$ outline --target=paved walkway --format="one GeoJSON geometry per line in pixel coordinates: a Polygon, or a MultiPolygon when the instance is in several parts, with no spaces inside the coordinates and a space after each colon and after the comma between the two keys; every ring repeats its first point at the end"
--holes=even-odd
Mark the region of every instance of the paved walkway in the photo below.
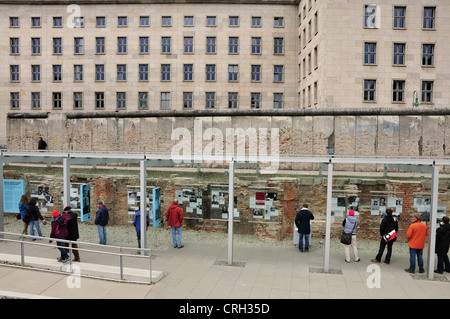
{"type": "MultiPolygon", "coordinates": [[[[435,280],[427,280],[424,275],[412,275],[405,272],[409,262],[409,255],[394,255],[390,265],[370,263],[375,253],[360,252],[361,262],[345,263],[343,250],[332,249],[330,256],[330,274],[323,273],[324,249],[312,247],[309,253],[301,253],[294,247],[251,247],[235,246],[233,260],[236,264],[232,266],[227,265],[228,250],[226,245],[219,246],[208,243],[184,242],[184,248],[180,249],[171,248],[155,251],[152,266],[154,270],[163,272],[164,276],[154,284],[136,284],[81,277],[77,288],[73,288],[73,279],[69,275],[31,270],[26,270],[0,265],[0,296],[19,298],[72,298],[105,299],[124,298],[144,299],[261,299],[356,298],[398,298],[405,299],[450,298],[450,274],[441,275],[435,274],[435,280]],[[379,288],[373,286],[380,283],[379,288]]],[[[104,258],[100,261],[98,256],[81,253],[82,262],[100,263],[118,265],[117,258],[104,258]]],[[[27,254],[39,253],[53,262],[59,254],[55,248],[47,248],[29,250],[27,254]]],[[[17,254],[18,250],[16,244],[0,242],[0,254],[17,254]]],[[[139,268],[143,265],[138,261],[126,266],[139,268]]]]}

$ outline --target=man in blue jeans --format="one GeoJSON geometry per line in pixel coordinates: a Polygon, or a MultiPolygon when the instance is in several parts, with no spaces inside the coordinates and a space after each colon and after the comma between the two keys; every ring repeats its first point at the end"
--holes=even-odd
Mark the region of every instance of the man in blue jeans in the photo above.
{"type": "Polygon", "coordinates": [[[99,243],[103,245],[106,245],[107,237],[106,226],[108,223],[109,218],[109,214],[108,210],[101,199],[98,202],[98,209],[96,213],[95,223],[97,226],[98,233],[99,237],[99,243]]]}
{"type": "Polygon", "coordinates": [[[167,225],[171,227],[172,229],[173,248],[182,248],[185,246],[181,244],[182,238],[182,229],[183,217],[183,213],[182,209],[178,205],[178,199],[174,199],[173,203],[169,208],[166,215],[167,225]]]}
{"type": "Polygon", "coordinates": [[[310,224],[310,220],[311,220],[315,219],[312,213],[308,208],[308,204],[304,204],[302,208],[297,214],[295,220],[295,225],[297,226],[299,235],[299,251],[303,253],[303,236],[305,239],[305,252],[309,252],[309,246],[310,224]]]}
{"type": "Polygon", "coordinates": [[[408,244],[410,252],[410,267],[405,269],[405,271],[414,274],[416,262],[415,263],[416,255],[418,260],[419,272],[422,273],[425,271],[423,267],[423,251],[428,230],[426,224],[422,223],[420,214],[415,213],[414,217],[414,221],[409,227],[407,231],[407,236],[408,244]]]}

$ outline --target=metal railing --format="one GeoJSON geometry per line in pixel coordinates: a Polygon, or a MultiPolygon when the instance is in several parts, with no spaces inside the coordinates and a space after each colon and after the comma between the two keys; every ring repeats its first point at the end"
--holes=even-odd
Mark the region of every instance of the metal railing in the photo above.
{"type": "MultiPolygon", "coordinates": [[[[25,245],[31,245],[58,248],[56,244],[58,242],[68,244],[68,246],[60,246],[59,248],[68,249],[69,261],[68,271],[64,271],[62,266],[60,272],[70,274],[74,272],[73,266],[72,253],[74,249],[80,251],[106,255],[119,256],[119,265],[120,279],[112,278],[108,278],[104,276],[100,276],[81,274],[77,274],[81,276],[101,279],[116,280],[126,282],[133,282],[138,283],[153,284],[152,273],[152,256],[150,248],[138,248],[139,254],[126,253],[123,251],[132,250],[136,251],[136,247],[129,247],[105,245],[76,241],[66,240],[34,235],[25,235],[16,233],[4,232],[0,232],[0,242],[8,242],[20,244],[20,263],[19,267],[26,268],[30,268],[25,261],[25,245]],[[148,260],[149,264],[149,280],[147,281],[126,280],[124,274],[123,259],[124,257],[137,258],[143,258],[148,260]],[[85,245],[93,247],[92,249],[80,248],[79,245],[85,245]],[[100,248],[105,249],[118,250],[118,252],[112,252],[94,248],[100,248]],[[77,244],[78,247],[74,248],[72,244],[77,244]],[[47,240],[51,242],[47,243],[42,241],[47,240]],[[25,239],[29,239],[33,241],[25,241],[25,239]],[[32,240],[34,239],[41,239],[38,241],[32,240]],[[6,237],[8,236],[13,237],[13,239],[6,237]]],[[[33,267],[33,269],[46,271],[50,270],[37,267],[33,267]]]]}

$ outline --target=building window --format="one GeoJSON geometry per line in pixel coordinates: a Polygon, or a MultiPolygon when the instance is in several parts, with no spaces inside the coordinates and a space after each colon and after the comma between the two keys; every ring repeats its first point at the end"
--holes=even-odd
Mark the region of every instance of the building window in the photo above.
{"type": "Polygon", "coordinates": [[[126,92],[117,92],[116,95],[117,109],[122,109],[126,108],[126,92]]]}
{"type": "Polygon", "coordinates": [[[77,82],[83,81],[83,65],[74,65],[74,81],[79,81],[77,82]]]}
{"type": "Polygon", "coordinates": [[[75,17],[74,20],[74,27],[77,28],[83,28],[84,26],[84,17],[75,17]]]}
{"type": "Polygon", "coordinates": [[[193,81],[193,64],[184,64],[183,67],[183,81],[193,81]]]}
{"type": "Polygon", "coordinates": [[[183,92],[183,108],[187,109],[191,109],[193,106],[193,93],[191,92],[183,92]]]}
{"type": "Polygon", "coordinates": [[[379,28],[380,21],[379,12],[379,7],[376,5],[365,5],[364,16],[364,27],[367,28],[379,28]]]}
{"type": "Polygon", "coordinates": [[[402,7],[396,6],[394,8],[393,27],[395,29],[405,29],[406,27],[406,22],[405,24],[406,16],[406,7],[402,7]]]}
{"type": "Polygon", "coordinates": [[[273,108],[276,109],[282,109],[283,107],[283,93],[274,93],[273,98],[273,108]]]}
{"type": "Polygon", "coordinates": [[[18,55],[20,53],[19,48],[19,38],[10,38],[10,54],[14,55],[18,55]]]}
{"type": "Polygon", "coordinates": [[[149,80],[148,75],[148,64],[140,64],[139,67],[139,81],[147,81],[149,80]]]}
{"type": "Polygon", "coordinates": [[[95,92],[95,108],[98,109],[104,109],[105,105],[105,99],[104,92],[95,92]]]}
{"type": "Polygon", "coordinates": [[[10,65],[10,82],[18,82],[20,81],[19,66],[20,65],[10,65]]]}
{"type": "Polygon", "coordinates": [[[367,41],[364,45],[364,64],[369,65],[375,65],[376,63],[376,43],[367,43],[367,41]]]}
{"type": "Polygon", "coordinates": [[[150,26],[150,17],[148,16],[140,16],[140,27],[146,27],[150,26]]]}
{"type": "Polygon", "coordinates": [[[78,38],[74,38],[74,54],[84,54],[84,38],[76,37],[78,38]]]}
{"type": "Polygon", "coordinates": [[[252,17],[251,20],[251,26],[254,27],[260,27],[262,26],[261,17],[252,17]]]}
{"type": "Polygon", "coordinates": [[[392,101],[395,103],[404,103],[405,101],[405,81],[403,80],[394,80],[393,83],[393,97],[392,101]]]}
{"type": "Polygon", "coordinates": [[[161,52],[167,54],[171,53],[171,37],[162,37],[161,42],[161,52]]]}
{"type": "Polygon", "coordinates": [[[41,96],[40,92],[32,92],[31,95],[32,109],[40,109],[41,107],[41,96]]]}
{"type": "Polygon", "coordinates": [[[41,78],[40,75],[40,69],[41,71],[40,65],[33,65],[31,66],[32,72],[32,82],[40,82],[41,78]]]}
{"type": "Polygon", "coordinates": [[[58,28],[62,27],[62,17],[53,17],[53,27],[58,28]]]}
{"type": "Polygon", "coordinates": [[[184,37],[184,53],[190,54],[194,53],[194,38],[192,37],[184,37]]]}
{"type": "Polygon", "coordinates": [[[41,27],[41,21],[40,17],[32,17],[31,20],[31,26],[35,28],[41,27]]]}
{"type": "Polygon", "coordinates": [[[216,81],[216,65],[214,64],[207,64],[206,67],[206,81],[216,81]]]}
{"type": "Polygon", "coordinates": [[[421,97],[422,103],[433,103],[433,90],[434,82],[432,81],[422,81],[422,92],[421,97]]]}
{"type": "Polygon", "coordinates": [[[52,99],[53,109],[61,109],[62,107],[62,93],[60,92],[53,92],[52,95],[52,99]]]}
{"type": "Polygon", "coordinates": [[[229,92],[228,95],[228,108],[231,109],[236,109],[238,106],[238,93],[234,92],[229,92]]]}
{"type": "Polygon", "coordinates": [[[171,93],[169,92],[161,92],[161,108],[164,109],[170,109],[171,103],[171,93]]]}
{"type": "Polygon", "coordinates": [[[142,54],[148,54],[149,52],[149,38],[147,37],[140,37],[139,39],[140,47],[139,52],[142,54]]]}
{"type": "Polygon", "coordinates": [[[61,82],[62,80],[62,65],[54,65],[52,66],[53,72],[53,82],[61,82]]]}
{"type": "Polygon", "coordinates": [[[105,38],[103,37],[96,37],[96,54],[105,54],[105,38]]]}
{"type": "Polygon", "coordinates": [[[405,64],[405,44],[403,43],[394,43],[393,51],[393,65],[396,66],[404,66],[405,64]]]}
{"type": "Polygon", "coordinates": [[[184,16],[184,26],[186,27],[190,27],[194,26],[194,17],[192,16],[184,16]]]}
{"type": "Polygon", "coordinates": [[[138,101],[139,108],[144,109],[148,108],[148,93],[146,92],[139,92],[138,97],[139,100],[138,101]]]}
{"type": "Polygon", "coordinates": [[[229,37],[229,54],[238,54],[239,52],[239,38],[237,37],[229,37]]]}
{"type": "Polygon", "coordinates": [[[19,18],[17,17],[10,17],[9,20],[10,23],[9,24],[10,27],[18,28],[19,26],[19,18]]]}
{"type": "Polygon", "coordinates": [[[161,81],[170,81],[171,79],[171,65],[169,64],[162,64],[161,67],[161,81]]]}
{"type": "Polygon", "coordinates": [[[376,100],[376,80],[364,80],[364,102],[375,102],[376,100]]]}
{"type": "Polygon", "coordinates": [[[126,16],[119,16],[118,19],[118,27],[127,27],[128,23],[128,20],[126,16]]]}
{"type": "Polygon", "coordinates": [[[260,82],[261,80],[261,65],[251,65],[251,82],[260,82]]]}
{"type": "Polygon", "coordinates": [[[126,81],[127,79],[127,71],[126,64],[118,64],[117,67],[117,81],[126,81]]]}
{"type": "Polygon", "coordinates": [[[282,17],[274,17],[274,27],[284,27],[284,18],[282,17]]]}
{"type": "Polygon", "coordinates": [[[280,55],[284,54],[284,39],[282,38],[274,38],[274,54],[276,55],[280,55]]]}
{"type": "Polygon", "coordinates": [[[228,81],[231,82],[238,82],[238,65],[229,65],[228,68],[228,81]]]}
{"type": "Polygon", "coordinates": [[[96,17],[96,27],[106,27],[106,17],[96,17]]]}
{"type": "Polygon", "coordinates": [[[53,54],[62,54],[62,38],[53,38],[53,54]]]}
{"type": "Polygon", "coordinates": [[[254,54],[261,54],[261,38],[259,37],[252,37],[251,42],[251,53],[254,54]]]}
{"type": "Polygon", "coordinates": [[[207,26],[216,26],[216,16],[207,16],[207,26]]]}
{"type": "Polygon", "coordinates": [[[117,53],[120,54],[126,54],[127,52],[127,38],[125,37],[118,37],[117,43],[118,47],[117,53]]]}
{"type": "Polygon", "coordinates": [[[10,105],[11,109],[19,109],[20,107],[20,96],[19,92],[11,92],[10,95],[10,105]]]}
{"type": "Polygon", "coordinates": [[[39,38],[32,38],[32,42],[31,40],[32,46],[32,53],[33,55],[37,55],[41,54],[41,39],[39,38]]]}
{"type": "Polygon", "coordinates": [[[206,100],[206,107],[207,109],[211,109],[215,108],[215,92],[206,92],[206,96],[205,94],[206,100]]]}
{"type": "Polygon", "coordinates": [[[95,80],[99,82],[104,81],[105,81],[105,66],[102,64],[99,64],[95,65],[95,80]]]}
{"type": "Polygon", "coordinates": [[[423,66],[434,66],[434,44],[423,44],[422,67],[423,66]]]}
{"type": "Polygon", "coordinates": [[[230,16],[229,19],[229,26],[233,26],[235,27],[239,26],[239,17],[237,16],[230,16]]]}
{"type": "Polygon", "coordinates": [[[206,53],[209,54],[215,54],[216,52],[216,37],[207,37],[206,40],[206,53]]]}
{"type": "Polygon", "coordinates": [[[436,8],[434,7],[424,7],[423,24],[423,29],[435,29],[435,18],[436,8]]]}
{"type": "Polygon", "coordinates": [[[170,16],[163,16],[162,19],[162,26],[164,27],[168,27],[172,26],[172,17],[170,16]]]}
{"type": "Polygon", "coordinates": [[[282,82],[284,81],[283,78],[284,69],[283,65],[274,65],[274,82],[282,82]]]}
{"type": "Polygon", "coordinates": [[[258,93],[254,92],[256,93],[251,93],[251,108],[259,109],[261,106],[261,93],[258,93]]]}

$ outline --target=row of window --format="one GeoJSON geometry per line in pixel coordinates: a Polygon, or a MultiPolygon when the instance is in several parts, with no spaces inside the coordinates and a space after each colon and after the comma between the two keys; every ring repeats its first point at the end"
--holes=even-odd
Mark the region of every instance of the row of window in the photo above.
{"type": "MultiPolygon", "coordinates": [[[[85,25],[85,19],[81,16],[75,16],[72,21],[67,21],[67,23],[76,28],[83,28],[85,25]]],[[[161,16],[161,27],[173,27],[173,21],[172,16],[161,16]]],[[[185,15],[183,19],[185,27],[194,27],[196,19],[191,15],[185,15]]],[[[117,27],[128,27],[129,23],[129,20],[127,16],[117,16],[117,27]]],[[[240,19],[239,16],[228,16],[228,26],[233,27],[239,27],[240,23],[240,19]]],[[[139,27],[150,27],[150,16],[146,15],[139,17],[139,27]]],[[[95,20],[96,22],[96,27],[102,28],[107,26],[107,20],[106,16],[97,16],[95,20]]],[[[251,16],[251,27],[262,27],[262,16],[251,16]]],[[[206,26],[213,27],[217,27],[217,16],[206,16],[206,26]]],[[[19,17],[9,17],[9,27],[16,28],[20,27],[20,22],[19,17]]],[[[63,17],[58,16],[53,18],[53,28],[63,28],[63,17]]],[[[31,27],[36,28],[40,28],[42,25],[41,17],[31,17],[31,27]]],[[[273,27],[284,27],[284,17],[273,17],[273,27]]]]}
{"type": "MultiPolygon", "coordinates": [[[[205,92],[205,105],[206,109],[213,109],[217,107],[218,98],[215,92],[205,92]]],[[[172,92],[161,92],[160,97],[160,107],[163,109],[171,109],[172,92]]],[[[73,92],[73,109],[83,109],[84,105],[84,92],[73,92]]],[[[194,105],[194,92],[183,92],[183,109],[192,109],[194,105]]],[[[116,92],[116,105],[117,109],[125,109],[127,106],[127,92],[116,92]]],[[[228,108],[235,109],[239,107],[239,96],[237,92],[228,92],[228,108]]],[[[258,109],[262,107],[261,93],[257,92],[250,93],[251,100],[250,104],[251,108],[258,109]]],[[[52,105],[53,109],[61,109],[63,101],[62,96],[63,92],[52,92],[52,105]]],[[[147,109],[149,104],[148,97],[148,92],[138,92],[138,108],[143,109],[147,109]]],[[[95,92],[95,109],[105,109],[105,92],[95,92]]],[[[31,105],[32,109],[41,109],[41,92],[31,92],[31,105]]],[[[11,109],[20,109],[20,92],[10,92],[10,103],[11,109]]],[[[283,93],[273,93],[273,109],[279,109],[283,108],[283,93]]]]}
{"type": "MultiPolygon", "coordinates": [[[[406,43],[393,43],[393,66],[406,66],[406,43]]],[[[373,42],[364,42],[364,65],[377,65],[377,43],[373,42]]],[[[425,43],[427,44],[422,44],[422,59],[421,66],[434,66],[434,62],[435,44],[425,43]]]]}
{"type": "MultiPolygon", "coordinates": [[[[392,103],[405,103],[405,98],[406,80],[394,80],[392,83],[392,103]]],[[[363,98],[364,102],[376,102],[377,83],[377,79],[364,79],[364,91],[363,98]]],[[[421,102],[427,104],[433,103],[433,97],[434,81],[425,80],[421,82],[421,102]]]]}
{"type": "MultiPolygon", "coordinates": [[[[378,5],[365,5],[364,12],[364,28],[379,28],[381,15],[380,10],[378,5]]],[[[422,23],[422,29],[427,30],[436,30],[436,7],[428,6],[423,8],[422,23]]],[[[406,24],[407,6],[393,6],[393,18],[392,25],[393,29],[406,29],[406,24]]]]}
{"type": "MultiPolygon", "coordinates": [[[[217,68],[216,64],[205,64],[205,81],[209,82],[213,82],[217,81],[217,68]]],[[[172,81],[172,64],[161,64],[160,77],[160,81],[172,81]]],[[[128,81],[127,64],[117,64],[116,69],[116,81],[128,81]]],[[[273,65],[273,82],[278,83],[284,82],[284,65],[273,65]]],[[[239,82],[239,65],[230,64],[228,67],[228,82],[239,82]]],[[[251,75],[250,80],[257,83],[262,81],[262,65],[251,65],[251,75]]],[[[149,64],[138,64],[138,81],[149,81],[149,64]]],[[[183,64],[183,81],[194,81],[194,64],[183,64]]],[[[62,82],[63,78],[62,65],[52,65],[52,82],[62,82]]],[[[74,65],[73,79],[76,83],[84,81],[84,65],[74,65]]],[[[101,82],[105,81],[105,64],[95,64],[95,81],[101,82]]],[[[40,82],[42,72],[41,65],[31,65],[31,82],[40,82]]],[[[20,82],[20,65],[10,65],[10,82],[20,82]]]]}
{"type": "MultiPolygon", "coordinates": [[[[206,38],[205,54],[217,54],[217,38],[212,36],[206,38]]],[[[161,38],[161,48],[160,50],[162,54],[172,54],[172,37],[165,36],[161,38]]],[[[85,53],[85,42],[83,37],[74,37],[73,53],[79,55],[85,53]]],[[[273,55],[284,55],[284,38],[276,37],[273,40],[273,55]]],[[[194,54],[194,37],[187,36],[183,38],[183,53],[188,54],[194,54]]],[[[95,54],[106,54],[106,37],[95,37],[95,54]]],[[[251,54],[262,54],[262,37],[251,37],[251,54]]],[[[239,37],[229,37],[228,42],[228,54],[239,54],[239,37]]],[[[150,42],[149,37],[139,37],[139,54],[149,54],[150,50],[150,42]]],[[[59,55],[63,53],[62,37],[54,37],[52,40],[52,54],[59,55]]],[[[127,37],[117,37],[117,54],[128,54],[127,37]]],[[[41,38],[31,38],[31,55],[41,55],[42,49],[41,38]]],[[[20,39],[13,36],[10,40],[10,55],[20,55],[20,39]]]]}

